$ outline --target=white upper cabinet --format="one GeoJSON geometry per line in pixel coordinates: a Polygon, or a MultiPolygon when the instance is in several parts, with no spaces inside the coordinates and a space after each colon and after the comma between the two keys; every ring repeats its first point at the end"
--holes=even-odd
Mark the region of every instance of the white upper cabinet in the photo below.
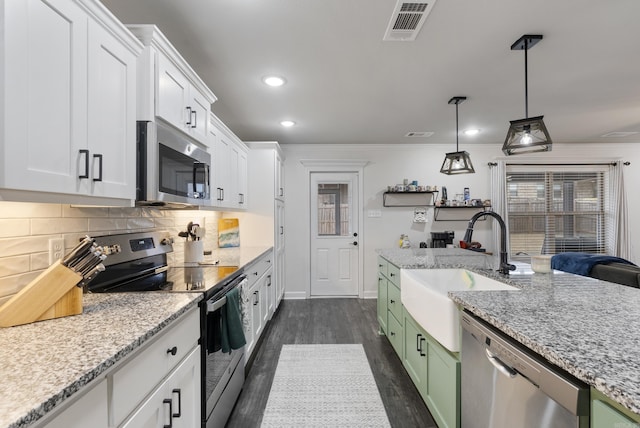
{"type": "Polygon", "coordinates": [[[248,209],[248,149],[215,115],[211,114],[211,122],[209,126],[209,145],[214,149],[213,164],[212,205],[219,208],[248,209]]]}
{"type": "Polygon", "coordinates": [[[212,103],[216,101],[216,97],[157,27],[152,25],[132,25],[128,27],[142,42],[146,47],[146,51],[141,57],[140,63],[139,86],[138,120],[154,121],[159,117],[204,145],[208,145],[209,135],[209,117],[212,103]]]}
{"type": "Polygon", "coordinates": [[[54,2],[42,0],[0,0],[0,11],[4,34],[1,51],[3,56],[1,70],[4,94],[0,118],[3,135],[0,144],[0,190],[2,199],[131,205],[135,197],[135,99],[136,59],[143,47],[100,3],[88,0],[61,0],[54,2]]]}
{"type": "Polygon", "coordinates": [[[91,158],[91,193],[96,196],[105,196],[135,199],[136,167],[135,133],[136,109],[136,57],[99,23],[89,22],[89,107],[88,111],[89,147],[91,158]]]}

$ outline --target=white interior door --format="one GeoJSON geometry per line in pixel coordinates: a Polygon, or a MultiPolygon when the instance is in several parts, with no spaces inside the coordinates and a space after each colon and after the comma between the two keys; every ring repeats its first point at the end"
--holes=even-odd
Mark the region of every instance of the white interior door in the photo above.
{"type": "Polygon", "coordinates": [[[358,173],[314,172],[311,176],[311,278],[310,296],[358,296],[359,229],[358,224],[358,173]]]}

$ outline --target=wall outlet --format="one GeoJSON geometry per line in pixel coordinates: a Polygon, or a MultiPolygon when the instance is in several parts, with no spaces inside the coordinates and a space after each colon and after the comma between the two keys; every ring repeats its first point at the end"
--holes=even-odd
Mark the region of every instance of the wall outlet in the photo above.
{"type": "Polygon", "coordinates": [[[50,265],[64,256],[64,238],[50,238],[48,242],[49,250],[49,263],[50,265]]]}
{"type": "Polygon", "coordinates": [[[367,215],[369,218],[373,218],[382,217],[382,212],[379,210],[368,210],[367,215]]]}

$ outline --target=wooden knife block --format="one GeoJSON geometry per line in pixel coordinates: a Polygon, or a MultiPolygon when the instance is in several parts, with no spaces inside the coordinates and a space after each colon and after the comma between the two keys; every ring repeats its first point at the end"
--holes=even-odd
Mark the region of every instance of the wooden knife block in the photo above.
{"type": "Polygon", "coordinates": [[[82,276],[78,274],[61,264],[59,260],[36,278],[0,307],[0,327],[9,327],[39,321],[79,314],[83,312],[82,295],[82,288],[75,286],[82,280],[82,276]]]}

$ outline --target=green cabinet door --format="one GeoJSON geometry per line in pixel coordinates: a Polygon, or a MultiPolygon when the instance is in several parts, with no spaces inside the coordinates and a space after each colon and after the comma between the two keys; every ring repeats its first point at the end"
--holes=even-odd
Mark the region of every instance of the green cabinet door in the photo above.
{"type": "Polygon", "coordinates": [[[387,279],[383,275],[379,273],[378,276],[378,285],[377,308],[377,315],[380,331],[385,334],[389,333],[388,332],[387,322],[388,316],[388,309],[387,302],[388,298],[387,287],[387,279]]]}
{"type": "Polygon", "coordinates": [[[427,335],[424,331],[415,321],[405,309],[404,312],[404,323],[403,327],[404,341],[404,355],[403,364],[407,372],[421,394],[424,401],[427,397],[422,393],[426,390],[427,376],[427,353],[428,346],[427,335]]]}
{"type": "Polygon", "coordinates": [[[456,428],[460,426],[460,362],[458,358],[447,351],[436,341],[430,337],[428,348],[428,360],[426,402],[439,428],[456,428]]]}

